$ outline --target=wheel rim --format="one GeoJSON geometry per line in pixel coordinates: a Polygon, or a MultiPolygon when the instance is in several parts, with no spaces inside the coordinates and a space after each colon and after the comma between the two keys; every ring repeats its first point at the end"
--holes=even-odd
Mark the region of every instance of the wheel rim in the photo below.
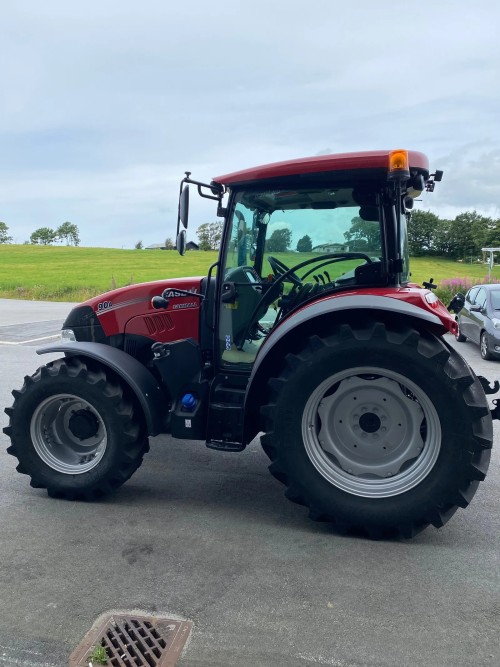
{"type": "Polygon", "coordinates": [[[312,463],[321,475],[333,485],[356,496],[381,498],[394,496],[405,492],[419,484],[431,471],[439,454],[441,442],[441,425],[434,405],[422,389],[400,374],[388,370],[372,367],[360,367],[335,374],[320,384],[309,397],[303,413],[302,432],[305,449],[312,463]]]}
{"type": "Polygon", "coordinates": [[[97,466],[105,453],[107,442],[107,432],[101,417],[93,406],[81,398],[68,394],[60,394],[49,397],[38,406],[33,415],[30,427],[31,438],[36,451],[44,463],[56,471],[72,475],[85,473],[97,466]]]}
{"type": "Polygon", "coordinates": [[[481,350],[482,357],[486,357],[488,353],[488,348],[486,336],[484,333],[481,336],[480,346],[481,350]]]}

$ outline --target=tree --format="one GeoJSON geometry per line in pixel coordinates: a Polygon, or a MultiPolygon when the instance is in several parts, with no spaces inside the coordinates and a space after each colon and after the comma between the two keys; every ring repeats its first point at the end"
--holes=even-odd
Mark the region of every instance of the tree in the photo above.
{"type": "Polygon", "coordinates": [[[299,240],[296,248],[298,252],[311,252],[312,250],[312,241],[311,239],[307,234],[300,239],[299,240]]]}
{"type": "Polygon", "coordinates": [[[12,237],[7,234],[7,233],[9,229],[6,223],[4,222],[0,222],[0,243],[3,244],[11,243],[12,241],[12,237]]]}
{"type": "Polygon", "coordinates": [[[451,234],[451,221],[446,219],[439,219],[439,223],[435,231],[433,242],[434,252],[433,254],[441,256],[453,255],[454,240],[451,234]]]}
{"type": "Polygon", "coordinates": [[[134,248],[137,249],[143,249],[143,244],[142,240],[140,240],[135,244],[134,248]]]}
{"type": "Polygon", "coordinates": [[[57,240],[58,236],[56,231],[47,227],[43,227],[36,230],[31,234],[30,239],[30,243],[33,244],[49,245],[53,243],[57,240]]]}
{"type": "Polygon", "coordinates": [[[198,236],[200,250],[218,250],[222,236],[223,222],[213,222],[211,223],[205,223],[200,226],[196,232],[198,236]]]}
{"type": "Polygon", "coordinates": [[[176,248],[175,244],[171,238],[167,238],[165,242],[165,249],[168,250],[173,250],[176,248]]]}
{"type": "Polygon", "coordinates": [[[435,239],[440,223],[438,216],[428,211],[413,211],[408,226],[408,240],[410,255],[415,256],[430,255],[435,249],[435,239]]]}
{"type": "Polygon", "coordinates": [[[380,248],[380,230],[378,222],[371,220],[365,220],[358,216],[352,219],[350,229],[343,234],[349,246],[351,251],[364,252],[372,251],[379,252],[380,248]]]}
{"type": "Polygon", "coordinates": [[[57,240],[66,240],[66,245],[72,245],[77,246],[80,244],[79,231],[77,225],[70,222],[66,221],[56,230],[57,240]]]}
{"type": "Polygon", "coordinates": [[[266,251],[271,252],[286,252],[289,248],[291,244],[292,234],[291,230],[287,228],[282,228],[274,231],[269,238],[266,243],[266,251]]]}

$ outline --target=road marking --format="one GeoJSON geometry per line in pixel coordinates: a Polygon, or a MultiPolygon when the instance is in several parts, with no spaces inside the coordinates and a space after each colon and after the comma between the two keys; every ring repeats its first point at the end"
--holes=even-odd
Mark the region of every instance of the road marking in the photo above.
{"type": "Polygon", "coordinates": [[[17,323],[15,322],[11,324],[8,324],[0,325],[0,328],[7,327],[21,326],[45,323],[47,322],[51,322],[58,321],[58,319],[56,318],[52,318],[50,319],[44,320],[24,321],[17,323]]]}
{"type": "Polygon", "coordinates": [[[10,345],[14,346],[26,344],[35,342],[39,342],[45,340],[59,338],[61,334],[53,334],[55,335],[51,335],[27,340],[11,342],[9,341],[0,341],[0,345],[10,345]]]}

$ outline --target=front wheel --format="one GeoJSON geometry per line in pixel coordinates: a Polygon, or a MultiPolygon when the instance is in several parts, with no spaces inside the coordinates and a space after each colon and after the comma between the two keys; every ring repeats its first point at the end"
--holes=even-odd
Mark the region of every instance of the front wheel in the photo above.
{"type": "Polygon", "coordinates": [[[7,451],[18,459],[17,471],[31,476],[31,485],[36,488],[46,488],[49,495],[63,498],[91,500],[112,492],[127,480],[141,464],[144,453],[148,451],[148,440],[140,421],[134,413],[134,408],[126,388],[116,379],[108,376],[105,369],[99,366],[89,367],[85,361],[75,357],[52,362],[38,369],[32,377],[27,376],[21,390],[13,392],[15,400],[13,406],[5,410],[10,417],[10,424],[3,430],[11,438],[11,445],[7,451]]]}
{"type": "Polygon", "coordinates": [[[460,326],[458,320],[457,321],[457,332],[455,336],[457,342],[465,342],[467,339],[465,335],[464,336],[460,328],[460,326]]]}
{"type": "Polygon", "coordinates": [[[372,537],[412,536],[431,523],[437,527],[444,525],[457,508],[468,504],[487,470],[492,442],[492,424],[487,402],[480,384],[462,358],[440,339],[407,327],[396,328],[373,322],[367,325],[343,325],[324,339],[314,335],[301,351],[287,356],[287,362],[280,375],[270,381],[271,401],[262,411],[267,418],[266,434],[261,441],[272,462],[270,471],[288,487],[286,494],[290,499],[308,506],[312,517],[332,521],[340,531],[362,532],[372,537]]]}

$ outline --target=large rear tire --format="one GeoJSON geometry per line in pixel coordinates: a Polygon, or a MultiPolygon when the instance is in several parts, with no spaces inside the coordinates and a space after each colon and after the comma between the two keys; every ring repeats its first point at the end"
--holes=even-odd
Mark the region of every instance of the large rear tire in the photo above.
{"type": "Polygon", "coordinates": [[[144,454],[149,448],[144,428],[134,413],[134,408],[126,389],[116,378],[107,375],[106,370],[100,366],[89,367],[84,359],[73,357],[52,362],[38,369],[32,377],[27,376],[21,391],[13,391],[14,405],[4,411],[10,416],[10,424],[3,430],[11,438],[11,445],[7,451],[19,460],[17,471],[31,476],[31,485],[36,488],[46,488],[50,496],[72,499],[93,500],[110,493],[123,484],[141,464],[144,454]]]}
{"type": "Polygon", "coordinates": [[[411,537],[430,524],[440,528],[459,507],[466,507],[487,471],[492,443],[492,424],[490,412],[481,384],[461,357],[440,338],[409,328],[372,323],[338,326],[327,338],[313,336],[299,353],[286,355],[286,364],[278,376],[270,380],[270,402],[262,409],[267,422],[262,444],[272,462],[270,469],[273,475],[287,486],[286,497],[309,507],[311,518],[329,520],[342,532],[360,532],[374,538],[397,536],[411,537]]]}

